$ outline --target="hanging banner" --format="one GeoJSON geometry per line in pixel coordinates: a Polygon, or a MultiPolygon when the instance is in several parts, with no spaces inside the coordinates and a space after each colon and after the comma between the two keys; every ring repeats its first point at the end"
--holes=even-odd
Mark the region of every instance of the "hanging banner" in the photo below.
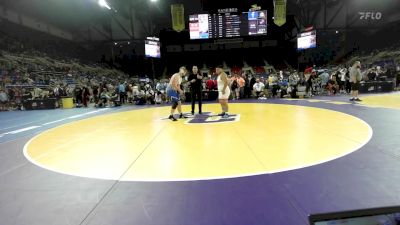
{"type": "Polygon", "coordinates": [[[256,5],[258,4],[254,4],[250,6],[252,7],[248,10],[251,11],[260,11],[261,10],[261,6],[256,5]]]}
{"type": "Polygon", "coordinates": [[[274,0],[274,22],[277,26],[281,26],[285,24],[286,22],[286,6],[287,0],[274,0]]]}
{"type": "Polygon", "coordinates": [[[172,26],[175,31],[180,32],[184,30],[185,28],[184,9],[184,5],[182,4],[172,4],[171,7],[172,22],[172,26]]]}

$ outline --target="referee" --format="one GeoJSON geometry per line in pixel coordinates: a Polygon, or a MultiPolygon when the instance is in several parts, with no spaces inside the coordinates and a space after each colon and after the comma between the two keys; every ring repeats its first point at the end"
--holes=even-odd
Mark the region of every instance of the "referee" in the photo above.
{"type": "Polygon", "coordinates": [[[191,114],[194,115],[195,107],[195,105],[196,97],[199,103],[199,114],[202,114],[202,82],[203,76],[200,74],[197,66],[193,66],[192,68],[192,72],[189,76],[188,81],[190,86],[191,98],[192,107],[191,114]]]}

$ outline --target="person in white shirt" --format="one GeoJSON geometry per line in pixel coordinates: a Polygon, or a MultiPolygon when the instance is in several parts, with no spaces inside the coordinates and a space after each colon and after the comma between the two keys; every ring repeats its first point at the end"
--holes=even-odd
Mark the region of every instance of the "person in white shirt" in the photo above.
{"type": "Polygon", "coordinates": [[[265,86],[261,81],[260,83],[260,79],[256,79],[256,83],[253,86],[253,93],[254,91],[253,95],[258,98],[264,96],[264,92],[265,86]]]}

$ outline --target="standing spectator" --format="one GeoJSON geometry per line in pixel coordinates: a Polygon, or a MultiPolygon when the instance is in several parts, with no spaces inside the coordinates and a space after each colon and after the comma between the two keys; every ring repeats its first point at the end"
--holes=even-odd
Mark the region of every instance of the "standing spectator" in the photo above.
{"type": "Polygon", "coordinates": [[[97,106],[99,99],[99,87],[95,86],[93,86],[93,96],[94,102],[97,106]]]}
{"type": "Polygon", "coordinates": [[[241,100],[244,96],[244,93],[246,82],[244,78],[242,76],[245,76],[245,74],[244,74],[241,76],[238,76],[237,80],[239,88],[240,95],[239,97],[241,100]]]}
{"type": "Polygon", "coordinates": [[[132,84],[129,84],[127,87],[127,101],[128,103],[132,103],[133,101],[133,88],[132,84]]]}
{"type": "Polygon", "coordinates": [[[231,79],[231,89],[232,91],[233,99],[239,99],[239,93],[240,91],[238,81],[238,76],[239,75],[235,74],[234,75],[231,79]]]}
{"type": "Polygon", "coordinates": [[[84,107],[88,107],[88,104],[90,100],[90,91],[88,87],[84,87],[82,96],[83,104],[84,107]]]}
{"type": "Polygon", "coordinates": [[[328,77],[330,76],[328,72],[326,71],[328,70],[323,70],[325,71],[321,74],[319,76],[321,80],[322,86],[322,88],[326,88],[326,87],[328,83],[330,78],[328,77]]]}
{"type": "Polygon", "coordinates": [[[256,76],[252,76],[249,82],[250,84],[251,91],[253,91],[254,84],[258,81],[257,80],[255,77],[256,76]]]}
{"type": "Polygon", "coordinates": [[[22,90],[20,88],[16,88],[15,91],[15,103],[17,104],[18,108],[20,108],[22,101],[22,90]]]}
{"type": "Polygon", "coordinates": [[[361,63],[360,61],[356,61],[352,67],[350,71],[350,78],[352,94],[352,99],[351,97],[350,101],[359,101],[357,102],[363,101],[357,96],[359,95],[360,83],[362,79],[362,76],[360,71],[361,67],[361,63]]]}
{"type": "Polygon", "coordinates": [[[59,100],[61,96],[60,93],[60,85],[58,85],[53,89],[54,97],[58,100],[59,100]]]}
{"type": "Polygon", "coordinates": [[[350,69],[345,69],[345,77],[346,81],[345,88],[346,93],[349,94],[351,93],[351,89],[350,74],[350,69]]]}
{"type": "Polygon", "coordinates": [[[341,89],[340,91],[344,93],[345,93],[346,81],[346,73],[345,69],[342,69],[338,72],[340,73],[340,77],[341,89]]]}
{"type": "Polygon", "coordinates": [[[289,84],[288,93],[290,94],[291,98],[297,98],[297,88],[300,78],[299,80],[298,74],[294,72],[295,73],[292,73],[289,77],[289,84]]]}
{"type": "Polygon", "coordinates": [[[251,93],[253,86],[251,86],[250,80],[249,75],[248,77],[245,73],[243,77],[243,78],[245,82],[244,88],[244,92],[243,97],[246,98],[250,98],[250,95],[253,93],[251,93]]]}
{"type": "Polygon", "coordinates": [[[276,74],[271,74],[268,79],[269,84],[269,88],[272,89],[272,96],[274,99],[277,95],[277,93],[279,89],[278,83],[278,79],[276,74]]]}
{"type": "Polygon", "coordinates": [[[307,94],[310,98],[312,96],[311,92],[312,86],[312,73],[315,71],[313,67],[309,67],[305,69],[304,73],[306,89],[306,96],[307,94]]]}
{"type": "Polygon", "coordinates": [[[77,107],[81,107],[81,106],[83,102],[83,91],[81,87],[77,86],[74,91],[76,100],[76,105],[77,107]]]}
{"type": "Polygon", "coordinates": [[[119,95],[120,101],[121,104],[125,104],[126,96],[126,82],[122,83],[121,83],[118,88],[119,95]]]}
{"type": "Polygon", "coordinates": [[[305,78],[306,90],[306,96],[307,94],[310,98],[312,96],[311,92],[312,86],[312,79],[311,75],[313,74],[309,73],[306,73],[304,74],[305,78]]]}

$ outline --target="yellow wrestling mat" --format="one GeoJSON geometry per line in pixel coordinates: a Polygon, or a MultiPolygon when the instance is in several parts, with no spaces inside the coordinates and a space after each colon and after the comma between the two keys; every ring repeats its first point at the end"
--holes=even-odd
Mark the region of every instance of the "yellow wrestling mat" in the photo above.
{"type": "MultiPolygon", "coordinates": [[[[277,172],[312,166],[344,156],[358,149],[369,141],[372,135],[372,130],[369,125],[357,118],[343,113],[324,109],[290,105],[268,104],[230,104],[230,111],[238,114],[230,121],[223,121],[219,116],[196,115],[196,119],[190,119],[173,122],[162,118],[168,115],[170,108],[166,107],[142,109],[99,116],[67,124],[47,131],[31,139],[24,148],[24,154],[33,163],[44,168],[61,173],[91,178],[131,181],[161,181],[194,180],[226,178],[277,172]]],[[[205,112],[219,112],[221,107],[217,104],[203,105],[205,112]]],[[[185,106],[184,111],[190,111],[189,107],[185,106]]]]}
{"type": "Polygon", "coordinates": [[[400,93],[396,93],[396,94],[374,95],[363,97],[362,98],[363,102],[361,102],[362,105],[385,108],[400,109],[400,93]]]}

